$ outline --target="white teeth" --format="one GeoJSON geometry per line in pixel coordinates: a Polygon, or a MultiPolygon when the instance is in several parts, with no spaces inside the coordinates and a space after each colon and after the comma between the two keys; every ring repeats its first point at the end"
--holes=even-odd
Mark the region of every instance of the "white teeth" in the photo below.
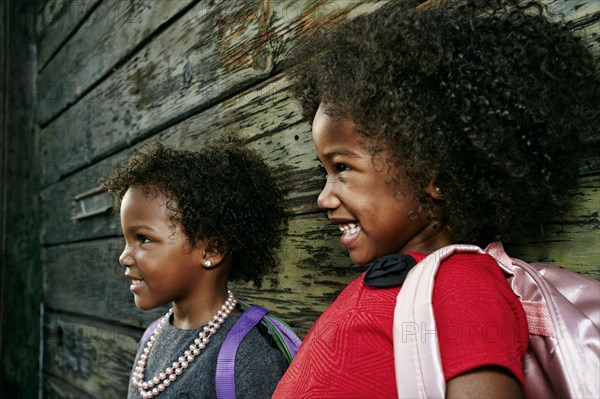
{"type": "Polygon", "coordinates": [[[339,229],[343,234],[344,235],[353,235],[359,232],[361,229],[360,225],[358,225],[354,223],[348,223],[350,224],[341,225],[343,224],[338,225],[339,229]]]}
{"type": "Polygon", "coordinates": [[[132,279],[132,285],[139,285],[143,283],[143,280],[140,280],[132,279]]]}

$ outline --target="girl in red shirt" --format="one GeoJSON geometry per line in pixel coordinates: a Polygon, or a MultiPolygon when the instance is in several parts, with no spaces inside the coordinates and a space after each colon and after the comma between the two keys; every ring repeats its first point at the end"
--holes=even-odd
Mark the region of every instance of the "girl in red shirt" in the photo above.
{"type": "MultiPolygon", "coordinates": [[[[356,264],[392,262],[391,269],[405,270],[439,248],[456,243],[485,245],[526,232],[540,232],[540,226],[568,208],[569,196],[576,184],[578,135],[594,135],[598,120],[597,96],[599,85],[591,55],[563,24],[546,19],[535,2],[522,9],[516,1],[487,2],[474,0],[415,7],[417,1],[392,2],[376,11],[345,23],[334,30],[317,32],[295,49],[288,63],[293,90],[310,122],[316,153],[327,177],[317,202],[341,232],[340,241],[356,264]]],[[[528,344],[527,324],[523,310],[493,258],[485,254],[457,254],[442,263],[436,278],[433,301],[437,330],[419,332],[423,337],[434,336],[439,342],[448,397],[521,397],[523,376],[521,361],[528,344]]],[[[371,269],[350,284],[315,323],[275,392],[274,398],[397,398],[392,341],[393,310],[402,279],[384,287],[371,269]]]]}

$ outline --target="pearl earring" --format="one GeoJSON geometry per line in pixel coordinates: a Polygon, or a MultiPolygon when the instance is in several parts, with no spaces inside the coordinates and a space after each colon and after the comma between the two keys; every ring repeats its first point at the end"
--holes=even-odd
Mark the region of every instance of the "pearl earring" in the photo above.
{"type": "Polygon", "coordinates": [[[442,192],[442,191],[437,185],[434,189],[437,194],[441,194],[442,192]]]}
{"type": "Polygon", "coordinates": [[[208,269],[212,267],[212,262],[210,260],[206,259],[202,262],[204,268],[208,269]]]}

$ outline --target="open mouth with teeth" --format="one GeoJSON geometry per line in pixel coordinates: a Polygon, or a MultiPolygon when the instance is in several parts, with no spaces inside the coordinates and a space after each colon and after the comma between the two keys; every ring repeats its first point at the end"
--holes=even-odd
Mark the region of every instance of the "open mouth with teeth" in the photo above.
{"type": "Polygon", "coordinates": [[[338,227],[345,237],[346,236],[357,234],[361,229],[361,226],[357,224],[353,223],[348,223],[350,224],[339,224],[338,227]]]}
{"type": "Polygon", "coordinates": [[[132,279],[131,281],[131,285],[140,285],[144,283],[144,280],[132,279]]]}

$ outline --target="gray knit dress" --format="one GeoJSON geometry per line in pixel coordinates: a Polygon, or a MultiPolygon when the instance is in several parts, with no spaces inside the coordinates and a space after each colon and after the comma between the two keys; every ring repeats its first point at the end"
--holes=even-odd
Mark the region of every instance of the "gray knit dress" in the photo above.
{"type": "MultiPolygon", "coordinates": [[[[236,398],[270,399],[276,386],[288,367],[288,363],[272,339],[255,327],[248,334],[240,344],[236,356],[235,371],[236,398]]],[[[210,339],[208,344],[184,372],[163,392],[155,398],[159,399],[211,399],[216,398],[215,376],[218,353],[228,333],[242,314],[236,313],[229,316],[220,328],[210,339]]],[[[155,376],[162,372],[181,356],[198,335],[202,328],[191,330],[183,330],[175,327],[170,323],[166,323],[159,335],[153,347],[146,365],[145,380],[155,376]]],[[[130,379],[129,386],[128,399],[136,399],[141,398],[139,391],[132,384],[130,379]]],[[[139,347],[134,364],[135,368],[143,348],[139,347]]]]}

